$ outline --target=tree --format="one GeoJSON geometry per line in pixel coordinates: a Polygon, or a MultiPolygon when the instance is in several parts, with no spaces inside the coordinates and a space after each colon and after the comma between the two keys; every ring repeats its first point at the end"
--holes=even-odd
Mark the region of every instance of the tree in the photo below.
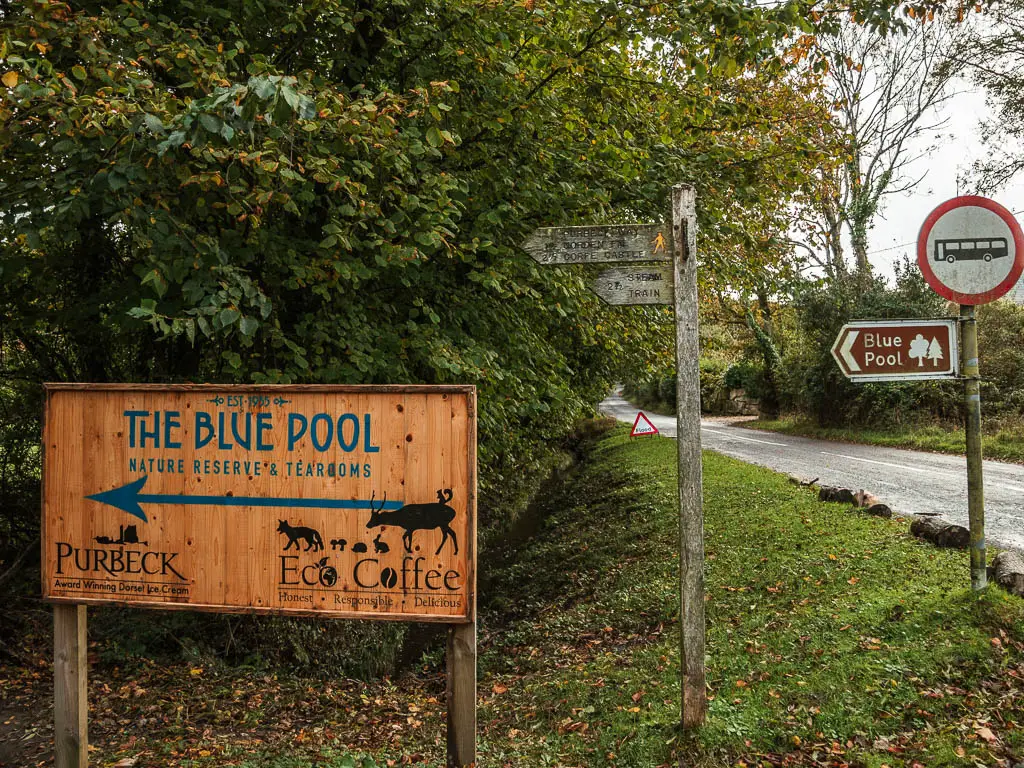
{"type": "Polygon", "coordinates": [[[847,137],[843,162],[821,176],[826,193],[814,201],[813,216],[803,218],[802,227],[813,247],[815,261],[830,278],[841,277],[849,271],[844,242],[848,238],[855,270],[863,275],[869,272],[868,237],[874,219],[881,211],[886,197],[913,189],[923,178],[908,175],[910,165],[935,147],[922,145],[943,123],[934,112],[953,95],[949,84],[956,73],[948,65],[951,56],[962,47],[963,32],[937,20],[908,23],[903,30],[887,34],[852,21],[844,22],[836,32],[819,38],[820,54],[829,62],[826,88],[833,105],[834,120],[847,137]]]}
{"type": "MultiPolygon", "coordinates": [[[[7,358],[1,372],[6,380],[403,383],[474,383],[479,387],[482,508],[493,495],[513,492],[538,464],[537,456],[597,401],[620,370],[651,365],[672,347],[647,344],[646,329],[665,326],[657,309],[609,314],[573,270],[541,270],[517,246],[538,225],[663,219],[668,187],[686,179],[700,189],[703,271],[724,283],[739,285],[777,253],[739,252],[734,244],[759,242],[765,221],[778,221],[787,198],[809,179],[823,152],[812,138],[824,113],[812,84],[790,76],[781,41],[795,28],[810,29],[798,3],[761,7],[714,2],[700,7],[583,1],[505,3],[335,0],[309,5],[278,0],[233,4],[96,0],[77,4],[33,0],[0,8],[3,99],[0,111],[0,305],[7,358]]],[[[39,413],[19,389],[13,409],[39,413]]]]}
{"type": "Polygon", "coordinates": [[[1024,170],[1024,151],[1020,150],[1024,136],[1024,77],[1019,64],[1024,54],[1024,37],[1020,34],[1024,27],[1024,2],[1013,1],[988,7],[977,23],[967,24],[963,11],[958,15],[969,31],[969,37],[947,66],[952,71],[960,71],[972,77],[975,83],[984,89],[996,115],[985,121],[979,133],[987,150],[984,159],[977,161],[972,174],[980,191],[996,190],[1010,182],[1024,170]]]}

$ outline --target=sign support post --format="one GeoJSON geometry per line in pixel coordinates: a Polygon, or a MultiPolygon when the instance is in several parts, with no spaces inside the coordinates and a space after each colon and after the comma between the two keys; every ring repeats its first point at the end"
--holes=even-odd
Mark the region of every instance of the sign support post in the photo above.
{"type": "Polygon", "coordinates": [[[951,199],[937,206],[926,218],[918,235],[917,260],[924,279],[933,290],[945,299],[960,305],[960,314],[966,448],[971,587],[975,592],[987,587],[984,508],[979,359],[975,306],[995,301],[1012,289],[1024,273],[1024,233],[1011,212],[997,202],[984,197],[969,195],[951,199]]]}
{"type": "MultiPolygon", "coordinates": [[[[702,726],[707,710],[705,658],[704,563],[700,413],[698,309],[696,247],[696,199],[694,186],[680,183],[671,189],[671,238],[666,237],[663,225],[653,224],[547,228],[535,230],[521,246],[541,265],[619,263],[633,266],[604,270],[590,289],[610,306],[653,305],[673,305],[676,325],[678,487],[680,531],[681,723],[686,730],[702,726]]],[[[655,434],[658,430],[640,413],[631,435],[655,434]],[[644,432],[638,429],[646,421],[644,432]]]]}
{"type": "Polygon", "coordinates": [[[678,483],[680,517],[680,612],[682,695],[682,725],[686,730],[702,726],[706,714],[705,627],[703,565],[704,559],[702,495],[702,466],[700,426],[698,304],[696,272],[696,213],[695,190],[691,185],[679,184],[672,188],[672,219],[676,333],[678,483]]]}
{"type": "Polygon", "coordinates": [[[446,653],[447,677],[447,758],[448,768],[465,768],[476,764],[476,705],[477,631],[474,611],[474,619],[472,623],[452,625],[449,629],[446,653]]]}
{"type": "Polygon", "coordinates": [[[55,764],[56,768],[87,768],[88,757],[87,716],[88,712],[87,693],[87,642],[86,633],[87,607],[83,605],[55,604],[53,608],[54,612],[54,685],[55,764]]]}
{"type": "Polygon", "coordinates": [[[976,311],[974,305],[961,305],[960,310],[962,333],[962,349],[963,361],[966,452],[968,483],[968,511],[970,535],[970,566],[972,591],[984,590],[987,585],[986,552],[984,521],[984,503],[981,428],[981,403],[976,311]]]}

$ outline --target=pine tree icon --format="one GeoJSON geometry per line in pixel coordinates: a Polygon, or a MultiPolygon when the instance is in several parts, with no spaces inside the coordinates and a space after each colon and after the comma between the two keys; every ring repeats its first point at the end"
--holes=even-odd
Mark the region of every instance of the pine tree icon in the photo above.
{"type": "Polygon", "coordinates": [[[928,359],[933,361],[934,366],[939,367],[940,361],[944,359],[944,355],[941,346],[935,336],[933,338],[929,346],[927,355],[928,359]]]}

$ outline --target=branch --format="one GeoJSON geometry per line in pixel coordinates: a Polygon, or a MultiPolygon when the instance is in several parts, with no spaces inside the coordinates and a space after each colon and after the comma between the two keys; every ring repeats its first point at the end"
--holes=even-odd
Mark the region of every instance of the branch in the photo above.
{"type": "Polygon", "coordinates": [[[11,565],[4,573],[0,574],[0,593],[2,593],[9,582],[12,581],[24,563],[32,552],[39,552],[40,538],[41,537],[37,536],[15,559],[11,565]]]}

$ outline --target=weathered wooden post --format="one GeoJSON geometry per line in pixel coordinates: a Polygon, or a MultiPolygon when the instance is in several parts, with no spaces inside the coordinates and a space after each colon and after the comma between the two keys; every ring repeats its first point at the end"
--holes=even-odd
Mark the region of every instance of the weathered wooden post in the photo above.
{"type": "MultiPolygon", "coordinates": [[[[706,712],[705,633],[703,567],[704,563],[700,413],[695,190],[688,184],[674,186],[671,195],[671,238],[666,237],[662,224],[617,225],[537,229],[523,242],[523,248],[540,264],[558,265],[612,263],[630,265],[603,270],[590,289],[611,306],[672,305],[675,311],[677,375],[678,495],[680,511],[680,593],[682,724],[685,729],[702,726],[706,712]]],[[[632,434],[656,433],[652,424],[649,432],[638,432],[639,415],[632,434]]]]}
{"type": "Polygon", "coordinates": [[[699,336],[697,284],[695,191],[692,186],[680,184],[672,188],[672,220],[676,331],[678,482],[680,517],[680,552],[682,724],[685,729],[698,727],[704,722],[706,707],[704,581],[703,574],[704,556],[702,494],[702,469],[699,388],[699,336]]]}
{"type": "Polygon", "coordinates": [[[476,620],[471,623],[454,625],[449,629],[446,658],[447,666],[447,742],[448,768],[465,768],[476,764],[476,677],[477,661],[476,620]]]}
{"type": "Polygon", "coordinates": [[[970,535],[970,568],[972,589],[976,591],[985,589],[987,585],[982,449],[981,438],[981,411],[980,378],[976,314],[974,305],[960,305],[962,347],[962,374],[964,378],[964,404],[968,493],[968,511],[970,535]]]}
{"type": "Polygon", "coordinates": [[[86,768],[88,763],[87,706],[87,641],[86,634],[87,606],[59,604],[53,606],[54,614],[54,686],[55,768],[86,768]]]}

